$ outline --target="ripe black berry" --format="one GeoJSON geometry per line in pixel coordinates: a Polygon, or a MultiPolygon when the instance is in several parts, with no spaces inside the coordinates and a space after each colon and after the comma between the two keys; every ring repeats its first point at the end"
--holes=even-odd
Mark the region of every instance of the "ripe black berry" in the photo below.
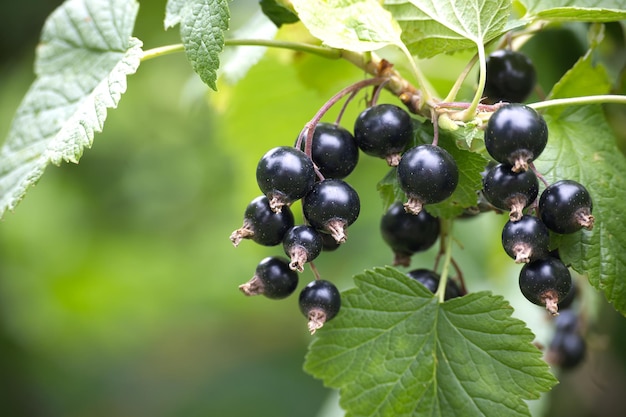
{"type": "MultiPolygon", "coordinates": [[[[433,271],[428,269],[420,268],[408,272],[407,275],[412,278],[418,281],[434,294],[438,288],[440,280],[440,275],[433,271]]],[[[462,294],[454,280],[448,278],[444,298],[446,300],[458,297],[462,294]]]]}
{"type": "Polygon", "coordinates": [[[408,202],[404,205],[408,213],[417,214],[422,210],[423,205],[440,202],[451,196],[458,184],[459,176],[458,168],[454,159],[447,151],[437,146],[429,145],[419,145],[408,150],[404,153],[397,168],[397,176],[401,189],[408,195],[408,202]]]}
{"type": "Polygon", "coordinates": [[[288,266],[293,270],[301,272],[304,270],[304,264],[313,260],[321,253],[323,245],[322,236],[314,228],[306,225],[298,225],[289,229],[285,235],[283,241],[283,247],[286,254],[290,257],[291,261],[288,266]]]}
{"type": "Polygon", "coordinates": [[[279,212],[283,206],[288,205],[305,196],[315,182],[316,176],[313,163],[304,152],[292,147],[281,146],[272,149],[265,154],[258,163],[256,173],[257,182],[261,190],[269,199],[272,210],[279,212]]]}
{"type": "Polygon", "coordinates": [[[259,244],[266,246],[273,246],[280,243],[288,229],[294,225],[294,217],[289,207],[283,208],[282,212],[276,213],[270,208],[269,201],[266,196],[259,196],[250,202],[246,208],[242,227],[236,230],[231,234],[230,239],[235,247],[238,246],[242,239],[250,239],[259,244]]]}
{"type": "MultiPolygon", "coordinates": [[[[325,178],[329,178],[342,179],[349,175],[357,165],[359,157],[359,149],[353,136],[348,130],[340,126],[334,124],[321,122],[317,124],[313,135],[311,147],[312,159],[320,172],[325,178]]],[[[304,150],[306,144],[304,140],[300,149],[304,150]]]]}
{"type": "Polygon", "coordinates": [[[406,111],[399,107],[391,104],[379,104],[366,109],[357,117],[354,127],[354,137],[360,149],[366,154],[387,159],[390,166],[397,166],[401,153],[412,139],[413,133],[412,119],[406,111]]]}
{"type": "Polygon", "coordinates": [[[530,163],[540,155],[546,146],[548,138],[548,132],[547,125],[543,117],[530,107],[520,104],[509,104],[498,109],[490,117],[485,130],[484,136],[485,146],[488,152],[496,161],[511,165],[514,172],[526,171],[530,163]]]}
{"type": "Polygon", "coordinates": [[[420,211],[418,215],[414,215],[406,212],[401,202],[396,202],[390,206],[386,213],[381,217],[380,227],[381,233],[383,238],[393,251],[395,256],[393,265],[409,266],[410,262],[410,257],[415,253],[427,250],[435,243],[439,235],[440,229],[440,224],[439,219],[431,215],[425,210],[420,211]]]}
{"type": "Polygon", "coordinates": [[[360,210],[360,200],[358,194],[349,184],[342,180],[338,179],[326,179],[315,184],[311,190],[303,199],[302,204],[304,215],[308,222],[315,228],[323,232],[331,234],[338,243],[343,243],[346,239],[346,228],[357,220],[360,210]]]}
{"type": "Polygon", "coordinates": [[[505,225],[502,232],[502,244],[506,253],[518,263],[527,263],[534,260],[546,257],[549,253],[549,232],[546,226],[537,217],[528,215],[523,215],[519,221],[508,221],[505,225]]]}
{"type": "Polygon", "coordinates": [[[484,94],[490,103],[494,103],[502,101],[511,102],[522,102],[530,95],[536,83],[536,72],[532,61],[523,53],[510,50],[496,50],[487,57],[486,64],[486,81],[484,94]]]}
{"type": "Polygon", "coordinates": [[[522,217],[524,209],[532,204],[535,200],[538,194],[539,186],[537,177],[532,170],[516,172],[512,171],[511,166],[504,164],[498,164],[490,169],[483,179],[483,195],[493,206],[499,209],[510,211],[510,220],[517,221],[522,217]]]}
{"type": "Polygon", "coordinates": [[[335,285],[328,281],[319,279],[311,282],[301,291],[299,298],[299,306],[302,313],[308,320],[308,325],[309,331],[313,334],[327,322],[336,316],[340,309],[341,303],[341,298],[338,290],[335,285]]]}
{"type": "Polygon", "coordinates": [[[286,297],[294,292],[298,284],[298,277],[297,273],[290,269],[288,260],[281,257],[265,257],[257,266],[254,276],[246,283],[239,286],[239,288],[246,296],[259,295],[263,295],[271,299],[281,299],[286,297]]]}
{"type": "Polygon", "coordinates": [[[321,233],[320,235],[322,239],[323,244],[323,248],[322,250],[326,252],[330,252],[334,251],[340,247],[342,243],[338,243],[332,235],[325,233],[321,233]]]}
{"type": "Polygon", "coordinates": [[[547,352],[546,359],[552,364],[560,367],[563,369],[571,369],[578,365],[584,360],[586,353],[586,341],[582,336],[577,313],[571,310],[565,310],[555,318],[555,331],[547,352]]]}
{"type": "Polygon", "coordinates": [[[519,276],[519,285],[523,295],[530,301],[537,305],[545,306],[550,313],[554,315],[558,314],[558,305],[559,301],[566,297],[571,288],[572,284],[571,276],[569,270],[559,259],[551,257],[537,260],[524,265],[519,276]]]}
{"type": "Polygon", "coordinates": [[[573,233],[584,227],[589,230],[593,229],[594,217],[592,214],[592,200],[586,188],[577,182],[570,180],[561,180],[549,186],[543,191],[539,200],[539,212],[542,220],[550,230],[558,233],[565,234],[573,233]]]}

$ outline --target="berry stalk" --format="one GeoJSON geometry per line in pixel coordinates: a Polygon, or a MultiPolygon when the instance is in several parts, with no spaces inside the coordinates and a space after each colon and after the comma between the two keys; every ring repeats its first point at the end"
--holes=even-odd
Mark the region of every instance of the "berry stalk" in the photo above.
{"type": "Polygon", "coordinates": [[[443,254],[443,260],[439,284],[436,293],[439,299],[439,303],[443,303],[445,300],[445,295],[449,274],[449,270],[452,263],[452,247],[453,239],[452,232],[453,220],[442,220],[441,224],[442,230],[440,238],[442,242],[443,254]]]}

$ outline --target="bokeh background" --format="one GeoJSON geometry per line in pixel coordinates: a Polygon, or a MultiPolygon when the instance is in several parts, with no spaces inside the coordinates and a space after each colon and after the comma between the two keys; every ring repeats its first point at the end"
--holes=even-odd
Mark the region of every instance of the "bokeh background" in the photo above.
{"type": "MultiPolygon", "coordinates": [[[[329,417],[341,415],[334,394],[301,370],[310,339],[295,296],[281,301],[244,297],[236,287],[250,278],[262,257],[282,254],[281,248],[264,248],[247,241],[234,249],[227,236],[241,225],[245,205],[259,194],[254,175],[257,160],[271,147],[292,143],[302,127],[331,95],[364,74],[344,63],[282,51],[271,51],[238,83],[221,82],[219,93],[208,92],[191,70],[182,53],[144,62],[133,77],[118,109],[110,111],[104,133],[96,135],[93,149],[87,150],[78,165],[51,166],[14,212],[7,214],[0,224],[0,415],[15,417],[179,417],[208,416],[329,417]]],[[[532,405],[536,415],[567,416],[618,416],[626,386],[626,320],[601,302],[588,315],[589,355],[579,368],[565,373],[555,370],[562,382],[550,395],[532,405]]],[[[527,321],[541,343],[549,343],[550,326],[541,310],[521,299],[515,283],[519,267],[512,264],[499,246],[503,216],[486,215],[459,223],[456,229],[459,241],[468,243],[454,252],[471,290],[488,289],[505,295],[516,308],[516,316],[527,321]]],[[[361,194],[362,213],[340,251],[324,253],[316,263],[323,277],[335,282],[340,289],[352,287],[352,276],[365,269],[389,264],[393,257],[377,231],[382,208],[375,184],[388,170],[383,162],[363,155],[355,172],[347,179],[361,194]]],[[[6,137],[13,114],[33,78],[34,51],[43,21],[61,0],[24,0],[4,3],[0,33],[0,138],[6,137]]],[[[575,24],[551,29],[523,46],[540,70],[539,82],[546,92],[587,48],[586,25],[575,24]]],[[[165,0],[142,1],[135,34],[144,41],[144,49],[178,42],[177,30],[163,31],[165,0]]],[[[622,79],[625,53],[623,24],[610,24],[598,58],[608,65],[614,79],[622,79]]],[[[457,53],[421,63],[438,89],[445,92],[470,56],[457,53]]],[[[257,9],[257,1],[234,0],[232,4],[234,28],[245,27],[257,9]]],[[[607,108],[624,148],[624,109],[607,108]]],[[[416,256],[411,267],[432,266],[434,251],[416,256]]],[[[364,102],[354,101],[343,121],[348,128],[364,102]]],[[[594,306],[595,292],[580,278],[584,302],[594,306]]],[[[308,270],[301,277],[301,287],[314,277],[308,270]]],[[[471,79],[466,89],[471,98],[471,79]]]]}

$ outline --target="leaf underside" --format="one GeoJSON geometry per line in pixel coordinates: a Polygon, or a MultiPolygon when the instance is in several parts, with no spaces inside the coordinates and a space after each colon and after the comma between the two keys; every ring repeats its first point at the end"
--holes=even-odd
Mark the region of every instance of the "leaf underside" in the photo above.
{"type": "Polygon", "coordinates": [[[437,298],[418,282],[392,268],[378,268],[355,277],[356,288],[344,292],[342,310],[334,320],[326,324],[312,344],[305,361],[305,370],[341,392],[341,404],[349,417],[380,416],[406,417],[411,416],[530,416],[525,400],[537,398],[541,392],[549,390],[556,382],[539,350],[532,345],[533,335],[522,322],[511,317],[512,309],[504,299],[486,292],[475,293],[440,304],[437,298]]]}
{"type": "Polygon", "coordinates": [[[95,132],[101,132],[107,115],[107,109],[116,107],[127,86],[125,77],[134,73],[139,66],[141,55],[141,42],[131,36],[139,4],[133,0],[68,0],[51,14],[44,26],[36,55],[35,68],[36,78],[20,105],[12,122],[7,139],[0,150],[0,217],[8,210],[13,210],[24,195],[28,187],[36,183],[49,163],[59,164],[63,161],[78,162],[85,147],[91,147],[95,132]]]}
{"type": "Polygon", "coordinates": [[[608,22],[626,19],[626,1],[622,0],[518,0],[524,5],[528,19],[545,19],[557,21],[563,21],[608,22]]]}
{"type": "Polygon", "coordinates": [[[227,0],[167,0],[164,24],[166,29],[180,24],[181,39],[188,59],[194,71],[198,74],[202,81],[212,89],[216,91],[217,72],[220,65],[219,55],[223,49],[225,41],[224,32],[229,29],[230,12],[227,0]]]}

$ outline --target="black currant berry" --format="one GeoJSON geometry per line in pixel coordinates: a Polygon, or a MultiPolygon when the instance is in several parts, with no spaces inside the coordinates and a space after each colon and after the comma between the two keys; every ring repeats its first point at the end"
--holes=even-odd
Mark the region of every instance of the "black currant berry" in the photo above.
{"type": "Polygon", "coordinates": [[[308,325],[309,331],[313,334],[327,322],[336,316],[340,309],[341,303],[341,299],[340,294],[335,285],[328,281],[319,279],[311,282],[301,291],[299,298],[299,306],[302,313],[308,320],[308,325]]]}
{"type": "Polygon", "coordinates": [[[402,152],[409,143],[413,136],[413,131],[412,120],[410,116],[406,111],[399,107],[391,104],[380,104],[368,108],[361,112],[357,118],[354,127],[354,137],[360,149],[366,154],[386,159],[390,166],[396,166],[400,158],[402,152]]]}
{"type": "Polygon", "coordinates": [[[562,234],[574,233],[584,227],[589,230],[593,229],[594,217],[591,213],[593,207],[591,198],[586,188],[577,182],[570,180],[560,180],[546,188],[541,194],[538,207],[540,216],[542,220],[550,230],[562,234]]]}
{"type": "Polygon", "coordinates": [[[567,369],[568,370],[576,367],[583,361],[586,355],[586,342],[582,335],[578,333],[556,333],[549,347],[548,354],[548,360],[553,364],[563,369],[567,369]]]}
{"type": "Polygon", "coordinates": [[[572,282],[572,286],[566,297],[559,301],[558,305],[559,311],[562,311],[568,309],[572,306],[578,297],[578,285],[574,279],[572,282]]]}
{"type": "Polygon", "coordinates": [[[502,244],[506,253],[518,263],[525,263],[548,256],[549,252],[549,244],[550,238],[548,229],[536,216],[524,215],[517,221],[513,221],[509,220],[505,225],[502,232],[502,244]]]}
{"type": "Polygon", "coordinates": [[[548,130],[547,125],[543,117],[530,107],[520,104],[510,104],[501,107],[492,114],[487,123],[484,135],[485,146],[487,151],[496,161],[511,165],[514,172],[529,170],[529,164],[539,156],[545,148],[548,140],[548,130]]]}
{"type": "MultiPolygon", "coordinates": [[[[315,128],[312,140],[311,149],[312,159],[323,177],[328,178],[342,179],[348,176],[354,169],[358,163],[359,155],[359,149],[353,136],[348,130],[340,126],[334,124],[321,122],[315,128]]],[[[307,141],[303,141],[301,147],[304,151],[307,141]]]]}
{"type": "Polygon", "coordinates": [[[270,208],[269,201],[266,196],[259,196],[250,202],[246,208],[242,227],[236,230],[230,235],[230,239],[236,248],[243,239],[250,239],[259,244],[266,246],[274,246],[280,243],[288,229],[294,225],[294,217],[289,207],[283,208],[282,212],[276,213],[270,208]]]}
{"type": "Polygon", "coordinates": [[[570,369],[575,367],[583,361],[586,355],[586,342],[581,333],[578,314],[571,310],[565,310],[555,318],[555,331],[547,352],[546,358],[548,362],[564,369],[570,369]]]}
{"type": "Polygon", "coordinates": [[[257,266],[254,276],[246,283],[239,286],[239,288],[246,296],[261,295],[271,299],[280,299],[285,298],[294,292],[298,284],[298,274],[289,268],[289,260],[281,257],[265,257],[257,266]]]}
{"type": "Polygon", "coordinates": [[[322,250],[326,252],[330,252],[334,251],[340,247],[342,243],[338,243],[332,235],[325,233],[321,233],[322,240],[323,244],[323,248],[322,250]]]}
{"type": "Polygon", "coordinates": [[[265,154],[258,163],[256,173],[257,182],[261,190],[269,199],[272,210],[279,212],[283,206],[288,205],[305,196],[315,182],[316,176],[313,163],[304,152],[292,147],[280,146],[272,149],[265,154]]]}
{"type": "Polygon", "coordinates": [[[291,261],[288,266],[293,270],[300,272],[304,271],[304,264],[313,260],[318,257],[321,252],[323,247],[323,243],[321,235],[312,227],[305,225],[298,225],[289,229],[285,235],[283,241],[283,247],[286,254],[290,257],[291,261]]]}
{"type": "MultiPolygon", "coordinates": [[[[434,294],[438,288],[440,280],[440,275],[433,271],[425,268],[420,268],[408,272],[407,275],[412,278],[418,281],[434,294]]],[[[444,298],[446,300],[458,297],[462,294],[454,280],[448,278],[444,298]]]]}
{"type": "Polygon", "coordinates": [[[501,101],[518,103],[524,101],[531,93],[536,83],[536,72],[532,61],[523,53],[510,50],[496,50],[488,56],[486,60],[486,82],[484,91],[484,95],[487,99],[489,103],[496,103],[501,101]]]}
{"type": "Polygon", "coordinates": [[[498,164],[490,169],[483,179],[483,195],[493,206],[499,209],[510,211],[509,217],[511,221],[518,221],[523,216],[523,210],[534,202],[538,194],[539,186],[537,177],[532,170],[516,172],[512,171],[511,166],[504,164],[498,164]]]}
{"type": "Polygon", "coordinates": [[[360,200],[358,194],[349,184],[342,180],[338,179],[326,179],[315,184],[311,190],[302,201],[303,212],[305,217],[311,226],[322,232],[331,234],[338,243],[343,243],[346,239],[346,231],[347,227],[356,221],[360,212],[360,200]]]}
{"type": "Polygon", "coordinates": [[[440,224],[439,219],[431,215],[423,209],[417,216],[406,212],[401,202],[396,202],[390,206],[386,213],[381,217],[380,228],[383,239],[393,251],[395,256],[393,265],[409,266],[411,256],[415,253],[427,250],[435,243],[439,235],[440,229],[440,224]]]}
{"type": "Polygon", "coordinates": [[[397,176],[401,189],[408,195],[408,201],[405,205],[406,212],[417,214],[422,210],[423,205],[441,202],[451,196],[458,184],[459,176],[457,164],[451,155],[445,150],[437,146],[429,145],[419,145],[408,150],[404,153],[397,168],[397,176]]]}
{"type": "Polygon", "coordinates": [[[520,272],[519,279],[519,285],[523,295],[530,301],[536,305],[545,306],[548,311],[554,315],[558,314],[558,305],[559,301],[565,298],[570,290],[572,285],[572,281],[570,273],[568,269],[558,258],[548,257],[525,264],[520,272]]]}

